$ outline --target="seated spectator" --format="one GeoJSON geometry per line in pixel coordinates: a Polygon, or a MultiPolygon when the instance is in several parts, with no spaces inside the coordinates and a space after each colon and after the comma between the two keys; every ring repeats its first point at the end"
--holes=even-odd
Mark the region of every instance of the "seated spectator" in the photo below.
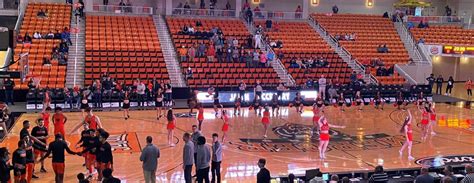
{"type": "Polygon", "coordinates": [[[350,37],[349,34],[346,33],[344,36],[344,40],[348,41],[349,39],[350,41],[350,37]]]}
{"type": "Polygon", "coordinates": [[[283,42],[281,40],[277,40],[276,45],[277,48],[283,48],[283,42]]]}
{"type": "Polygon", "coordinates": [[[265,26],[266,30],[264,30],[268,32],[271,31],[272,27],[272,20],[268,19],[265,21],[266,28],[265,26]]]}
{"type": "Polygon", "coordinates": [[[375,167],[375,171],[373,175],[369,178],[368,182],[371,183],[384,183],[388,182],[388,175],[384,172],[383,167],[379,165],[375,167]]]}
{"type": "Polygon", "coordinates": [[[267,60],[268,62],[272,62],[274,59],[274,53],[270,51],[267,51],[267,60]]]}
{"type": "Polygon", "coordinates": [[[52,53],[51,59],[54,60],[58,61],[59,63],[59,59],[61,55],[59,52],[60,51],[56,51],[52,53]]]}
{"type": "Polygon", "coordinates": [[[389,53],[389,49],[385,43],[382,48],[383,48],[383,53],[389,53]]]}
{"type": "Polygon", "coordinates": [[[56,29],[56,33],[54,33],[54,39],[61,39],[61,34],[58,29],[57,31],[56,29]]]}
{"type": "Polygon", "coordinates": [[[410,30],[415,27],[414,23],[412,22],[408,22],[407,25],[407,29],[410,30]]]}
{"type": "Polygon", "coordinates": [[[27,43],[31,44],[32,43],[32,39],[30,35],[28,34],[30,33],[26,33],[23,39],[23,43],[27,43]]]}
{"type": "Polygon", "coordinates": [[[47,12],[42,9],[41,8],[39,12],[37,12],[37,16],[43,18],[43,17],[47,17],[46,13],[47,12]]]}
{"type": "Polygon", "coordinates": [[[388,12],[386,12],[383,14],[383,18],[389,18],[389,16],[388,12]]]}
{"type": "Polygon", "coordinates": [[[350,76],[349,79],[350,77],[351,82],[355,82],[357,79],[357,75],[356,71],[353,71],[350,76]]]}
{"type": "Polygon", "coordinates": [[[304,64],[303,65],[303,61],[299,58],[296,60],[296,64],[297,64],[299,69],[303,68],[301,67],[306,68],[304,64]]]}
{"type": "Polygon", "coordinates": [[[310,78],[308,78],[306,82],[305,88],[313,88],[314,81],[310,78]]]}
{"type": "Polygon", "coordinates": [[[269,44],[269,46],[273,48],[277,48],[277,45],[275,41],[273,40],[271,40],[269,44]]]}
{"type": "Polygon", "coordinates": [[[69,54],[63,53],[65,54],[61,54],[59,55],[58,64],[61,65],[67,65],[68,55],[69,54]]]}
{"type": "Polygon", "coordinates": [[[189,6],[188,2],[185,2],[184,6],[182,7],[185,9],[191,9],[190,4],[189,6]]]}
{"type": "Polygon", "coordinates": [[[355,41],[356,37],[356,34],[354,32],[349,35],[349,40],[354,41],[355,41]]]}
{"type": "Polygon", "coordinates": [[[298,68],[299,67],[297,63],[296,62],[296,58],[294,57],[293,56],[290,60],[290,68],[298,68]]]}
{"type": "Polygon", "coordinates": [[[186,35],[189,33],[189,29],[187,25],[184,25],[182,28],[180,33],[186,35]]]}
{"type": "Polygon", "coordinates": [[[186,77],[187,81],[188,79],[192,79],[193,77],[193,72],[191,68],[192,67],[188,67],[187,71],[186,72],[186,77]]]}
{"type": "Polygon", "coordinates": [[[41,39],[42,37],[41,33],[39,33],[38,31],[34,33],[33,38],[36,39],[41,39]]]}
{"type": "Polygon", "coordinates": [[[202,26],[202,22],[199,20],[198,19],[195,23],[196,28],[197,27],[201,27],[202,26]]]}
{"type": "Polygon", "coordinates": [[[309,68],[313,68],[314,66],[314,60],[311,58],[309,58],[306,63],[306,67],[309,68]]]}
{"type": "Polygon", "coordinates": [[[54,34],[51,30],[45,37],[47,39],[53,39],[54,38],[54,34]]]}
{"type": "Polygon", "coordinates": [[[232,46],[234,47],[238,47],[239,45],[238,39],[235,39],[235,37],[232,41],[232,46]]]}
{"type": "Polygon", "coordinates": [[[69,49],[69,48],[66,42],[64,41],[63,40],[60,44],[59,51],[62,53],[67,53],[69,49]]]}
{"type": "Polygon", "coordinates": [[[66,27],[62,30],[64,31],[61,33],[61,39],[67,43],[67,44],[72,45],[72,42],[71,42],[69,29],[66,27]]]}
{"type": "Polygon", "coordinates": [[[233,62],[238,62],[240,57],[239,50],[237,47],[233,47],[232,50],[232,56],[233,62]]]}
{"type": "Polygon", "coordinates": [[[20,44],[23,43],[24,37],[20,35],[18,35],[16,40],[18,44],[19,42],[20,44]]]}
{"type": "Polygon", "coordinates": [[[48,67],[52,66],[51,65],[51,63],[50,59],[46,58],[48,57],[43,57],[43,60],[42,65],[48,67]]]}
{"type": "Polygon", "coordinates": [[[59,49],[57,45],[54,45],[51,51],[52,53],[60,51],[59,50],[59,49]]]}
{"type": "Polygon", "coordinates": [[[418,23],[418,28],[429,28],[429,26],[427,22],[426,23],[422,21],[420,21],[419,25],[418,23]]]}
{"type": "Polygon", "coordinates": [[[424,44],[425,42],[423,38],[421,38],[418,40],[418,44],[424,44]]]}
{"type": "Polygon", "coordinates": [[[280,58],[280,60],[284,58],[284,53],[280,50],[278,50],[278,54],[277,55],[279,60],[280,58]]]}

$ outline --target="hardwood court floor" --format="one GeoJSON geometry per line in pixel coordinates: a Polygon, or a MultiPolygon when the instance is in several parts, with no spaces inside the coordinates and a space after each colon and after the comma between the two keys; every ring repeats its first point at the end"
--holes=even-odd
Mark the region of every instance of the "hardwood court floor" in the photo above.
{"type": "MultiPolygon", "coordinates": [[[[326,108],[326,114],[330,123],[348,126],[344,129],[335,129],[329,146],[328,159],[322,162],[319,158],[317,147],[318,142],[310,138],[309,134],[312,117],[311,107],[306,107],[304,112],[300,115],[292,108],[283,107],[280,117],[271,117],[271,125],[274,131],[269,133],[268,141],[262,141],[263,132],[260,117],[256,116],[253,111],[245,109],[242,116],[231,116],[231,125],[224,151],[224,159],[222,165],[222,175],[224,182],[255,182],[255,177],[258,170],[256,163],[259,158],[266,157],[272,176],[283,175],[290,173],[303,174],[305,169],[321,168],[323,172],[348,172],[358,170],[372,170],[376,164],[383,164],[386,169],[417,167],[421,166],[412,161],[408,161],[406,154],[400,159],[398,151],[404,140],[403,135],[399,133],[400,125],[406,113],[396,109],[391,105],[386,105],[386,110],[376,110],[371,106],[365,106],[364,111],[358,111],[354,108],[349,108],[344,113],[331,106],[326,108]],[[295,139],[289,140],[282,137],[290,137],[295,139]]],[[[154,142],[161,149],[161,158],[159,159],[158,182],[183,182],[182,159],[182,151],[183,143],[181,139],[183,133],[191,130],[191,126],[197,122],[194,118],[184,117],[178,118],[175,136],[176,147],[167,147],[166,142],[166,128],[165,119],[156,120],[155,111],[131,111],[131,119],[123,120],[121,112],[95,112],[101,119],[105,129],[111,133],[111,144],[118,148],[114,153],[114,175],[128,182],[143,182],[140,159],[140,149],[145,145],[145,138],[148,134],[154,137],[154,142]]],[[[442,127],[435,128],[438,134],[425,143],[420,142],[420,128],[414,127],[414,138],[413,155],[416,159],[420,158],[440,155],[471,154],[474,150],[474,132],[466,129],[442,127]]],[[[444,116],[448,118],[466,118],[473,119],[474,111],[451,105],[437,104],[438,116],[444,116]]],[[[212,133],[217,132],[221,135],[222,120],[215,118],[213,109],[206,109],[203,127],[203,133],[209,141],[212,133]]],[[[77,173],[84,172],[82,157],[69,155],[66,158],[66,182],[74,182],[77,173]]],[[[23,120],[35,120],[39,114],[24,114],[17,122],[10,135],[0,146],[7,146],[13,152],[23,120]]],[[[51,165],[51,159],[46,159],[46,166],[48,173],[36,173],[40,178],[33,182],[53,182],[53,175],[51,165]]],[[[82,117],[80,113],[65,113],[69,119],[66,125],[66,133],[70,133],[72,127],[76,125],[82,117]]],[[[74,145],[79,138],[78,131],[66,136],[65,138],[74,145]]],[[[410,106],[418,123],[421,114],[412,106],[410,106]]],[[[176,110],[177,113],[184,113],[188,110],[176,110]]]]}

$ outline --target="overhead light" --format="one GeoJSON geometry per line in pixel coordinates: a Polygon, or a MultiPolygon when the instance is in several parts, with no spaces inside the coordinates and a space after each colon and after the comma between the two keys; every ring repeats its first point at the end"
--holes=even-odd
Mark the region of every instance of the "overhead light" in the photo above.
{"type": "Polygon", "coordinates": [[[311,0],[311,5],[316,6],[320,5],[319,4],[319,0],[311,0]]]}
{"type": "Polygon", "coordinates": [[[366,3],[367,7],[371,7],[370,8],[374,6],[374,1],[376,0],[366,0],[366,3]]]}

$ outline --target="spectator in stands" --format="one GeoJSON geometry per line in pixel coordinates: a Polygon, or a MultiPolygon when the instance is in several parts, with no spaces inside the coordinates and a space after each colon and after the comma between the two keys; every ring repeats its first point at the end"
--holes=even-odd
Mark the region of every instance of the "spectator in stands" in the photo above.
{"type": "Polygon", "coordinates": [[[220,48],[220,47],[216,49],[216,52],[217,62],[221,63],[222,61],[223,63],[223,59],[224,53],[223,48],[220,48]]]}
{"type": "Polygon", "coordinates": [[[436,94],[437,94],[441,95],[442,93],[442,85],[444,81],[443,76],[442,78],[442,74],[441,76],[440,74],[436,80],[436,86],[437,84],[436,89],[436,94]]]}
{"type": "Polygon", "coordinates": [[[68,45],[63,39],[60,44],[59,51],[62,53],[67,53],[69,49],[68,45]]]}
{"type": "Polygon", "coordinates": [[[32,43],[32,39],[28,32],[26,32],[24,37],[23,38],[23,43],[27,43],[31,44],[32,43]]]}
{"type": "Polygon", "coordinates": [[[54,33],[54,39],[61,39],[61,32],[60,34],[59,30],[55,30],[57,31],[54,33]]]}
{"type": "Polygon", "coordinates": [[[306,67],[303,63],[302,59],[301,58],[297,58],[296,60],[296,64],[297,64],[299,69],[304,68],[306,69],[306,67]]]}
{"type": "Polygon", "coordinates": [[[354,71],[353,71],[350,76],[349,79],[350,77],[351,82],[355,82],[357,79],[357,73],[354,71]]]}
{"type": "Polygon", "coordinates": [[[331,181],[330,179],[329,183],[338,183],[339,182],[339,178],[337,174],[333,174],[332,176],[331,174],[331,181]]]}
{"type": "Polygon", "coordinates": [[[126,12],[132,12],[132,5],[130,1],[131,0],[127,0],[126,7],[127,5],[126,10],[126,12]]]}
{"type": "Polygon", "coordinates": [[[238,62],[240,58],[239,49],[236,47],[232,47],[232,56],[233,62],[238,62]]]}
{"type": "Polygon", "coordinates": [[[254,35],[254,40],[255,44],[254,48],[257,49],[261,48],[261,43],[262,35],[257,33],[254,35]]]}
{"type": "Polygon", "coordinates": [[[325,181],[322,176],[323,176],[322,172],[318,169],[316,169],[315,177],[314,177],[308,182],[311,183],[325,183],[325,181]]]}
{"type": "Polygon", "coordinates": [[[14,105],[14,100],[13,93],[15,85],[15,82],[10,78],[6,78],[8,79],[4,79],[3,86],[5,90],[5,104],[9,105],[7,104],[11,103],[9,104],[14,105]]]}
{"type": "Polygon", "coordinates": [[[383,14],[383,18],[389,18],[389,16],[388,12],[386,12],[383,14]]]}
{"type": "Polygon", "coordinates": [[[424,44],[425,42],[423,38],[421,38],[418,40],[418,44],[424,44]]]}
{"type": "Polygon", "coordinates": [[[257,183],[269,183],[271,179],[270,173],[268,169],[265,168],[266,160],[262,158],[258,160],[258,166],[260,169],[260,170],[257,174],[257,183]]]}
{"type": "Polygon", "coordinates": [[[196,28],[197,27],[201,27],[202,26],[202,22],[200,20],[196,20],[195,23],[196,28]]]}
{"type": "Polygon", "coordinates": [[[103,0],[103,5],[106,5],[104,6],[108,5],[108,0],[103,0]]]}
{"type": "MultiPolygon", "coordinates": [[[[267,51],[267,63],[269,64],[273,61],[275,56],[274,57],[274,53],[271,51],[267,51]]],[[[267,66],[268,68],[268,65],[267,66]]]]}
{"type": "Polygon", "coordinates": [[[320,95],[324,100],[326,96],[326,89],[327,81],[324,75],[322,74],[318,81],[319,90],[318,90],[321,95],[320,95]]]}
{"type": "Polygon", "coordinates": [[[450,8],[448,4],[445,8],[445,12],[446,16],[451,16],[452,12],[451,8],[450,8]]]}
{"type": "Polygon", "coordinates": [[[369,178],[368,182],[371,183],[387,183],[388,181],[388,176],[384,171],[383,167],[379,165],[375,167],[375,171],[373,175],[369,178]]]}
{"type": "Polygon", "coordinates": [[[336,14],[337,14],[339,10],[337,5],[334,5],[332,8],[333,13],[336,14]]]}
{"type": "Polygon", "coordinates": [[[305,88],[313,88],[314,82],[311,78],[307,78],[307,79],[306,83],[305,88]]]}
{"type": "Polygon", "coordinates": [[[184,45],[178,50],[180,56],[180,60],[181,62],[185,62],[187,58],[188,51],[184,45]]]}
{"type": "Polygon", "coordinates": [[[295,11],[295,18],[297,19],[301,19],[302,17],[302,12],[303,12],[301,7],[302,6],[298,5],[295,11]]]}
{"type": "Polygon", "coordinates": [[[40,34],[37,30],[33,35],[33,38],[36,39],[41,39],[42,37],[41,32],[40,34]]]}
{"type": "Polygon", "coordinates": [[[264,18],[263,17],[263,16],[259,7],[260,6],[256,6],[253,11],[254,12],[256,17],[264,18]]]}
{"type": "Polygon", "coordinates": [[[213,62],[214,60],[214,59],[216,52],[214,48],[215,47],[211,45],[208,47],[207,54],[208,62],[213,62]]]}
{"type": "Polygon", "coordinates": [[[229,46],[225,49],[226,53],[226,62],[231,62],[232,58],[232,55],[233,51],[232,47],[229,46]]]}
{"type": "Polygon", "coordinates": [[[48,67],[52,66],[51,65],[51,63],[50,59],[46,58],[48,57],[43,57],[43,60],[42,65],[48,67]]]}
{"type": "Polygon", "coordinates": [[[53,39],[54,38],[54,34],[51,30],[45,37],[47,39],[53,39]]]}
{"type": "Polygon", "coordinates": [[[349,40],[351,41],[355,41],[356,39],[356,35],[353,31],[349,36],[349,40]]]}
{"type": "Polygon", "coordinates": [[[466,176],[462,179],[461,183],[470,183],[474,182],[474,174],[473,165],[469,164],[465,165],[466,176]]]}
{"type": "Polygon", "coordinates": [[[194,45],[190,47],[187,51],[187,56],[189,57],[189,61],[192,62],[194,62],[194,58],[196,57],[196,49],[193,47],[195,47],[194,45]]]}
{"type": "Polygon", "coordinates": [[[252,67],[253,53],[251,51],[247,51],[244,56],[245,57],[244,60],[245,58],[246,67],[252,67]]]}
{"type": "Polygon", "coordinates": [[[186,79],[188,80],[193,78],[193,72],[191,67],[188,67],[187,71],[186,72],[186,79]]]}
{"type": "Polygon", "coordinates": [[[261,51],[259,55],[260,67],[264,68],[265,67],[267,66],[267,56],[265,52],[261,51]]]}
{"type": "Polygon", "coordinates": [[[201,58],[205,56],[205,52],[207,48],[206,47],[206,46],[202,41],[198,47],[197,52],[197,57],[201,58]]]}
{"type": "Polygon", "coordinates": [[[299,65],[298,65],[295,57],[292,57],[290,60],[290,68],[299,68],[299,65]]]}
{"type": "Polygon", "coordinates": [[[125,9],[126,4],[122,1],[124,0],[120,0],[119,6],[121,10],[121,12],[126,12],[126,7],[125,9]]]}
{"type": "Polygon", "coordinates": [[[194,27],[190,25],[188,28],[188,34],[190,35],[194,35],[195,31],[194,27]]]}
{"type": "Polygon", "coordinates": [[[429,176],[429,172],[428,168],[424,167],[422,167],[420,172],[422,173],[420,175],[416,177],[415,182],[418,183],[434,183],[434,179],[430,174],[429,176]]]}
{"type": "Polygon", "coordinates": [[[281,40],[277,40],[276,45],[277,48],[283,48],[283,42],[281,40]]]}
{"type": "Polygon", "coordinates": [[[41,8],[39,12],[37,12],[37,16],[41,18],[46,17],[46,12],[42,9],[41,8]]]}
{"type": "Polygon", "coordinates": [[[273,23],[271,19],[267,19],[265,22],[265,29],[266,27],[265,31],[270,32],[272,28],[272,25],[273,23]]]}
{"type": "Polygon", "coordinates": [[[253,60],[252,58],[253,62],[252,67],[258,67],[260,58],[260,56],[256,49],[254,49],[253,54],[253,60]]]}
{"type": "Polygon", "coordinates": [[[24,37],[19,34],[17,37],[16,41],[18,41],[16,42],[20,44],[23,43],[24,37]]]}
{"type": "Polygon", "coordinates": [[[344,40],[347,41],[351,40],[350,39],[350,36],[347,32],[344,36],[344,40]]]}
{"type": "Polygon", "coordinates": [[[186,1],[183,7],[185,9],[186,9],[184,13],[187,14],[189,14],[190,10],[188,9],[192,9],[191,8],[187,1],[186,1]]]}
{"type": "Polygon", "coordinates": [[[231,10],[231,5],[229,1],[228,0],[225,6],[225,10],[231,10]]]}
{"type": "Polygon", "coordinates": [[[284,58],[284,53],[280,50],[278,50],[277,56],[279,60],[280,58],[280,60],[284,58]]]}
{"type": "Polygon", "coordinates": [[[423,20],[419,22],[421,23],[418,24],[418,28],[429,28],[429,26],[427,22],[423,22],[423,20]]]}
{"type": "Polygon", "coordinates": [[[205,9],[205,4],[204,0],[200,0],[200,9],[205,9]]]}
{"type": "MultiPolygon", "coordinates": [[[[454,182],[457,182],[457,178],[455,175],[454,177],[453,170],[452,166],[448,165],[444,168],[443,172],[445,176],[445,177],[449,177],[453,180],[450,181],[454,182]]],[[[444,181],[442,181],[442,183],[447,183],[444,181]]]]}
{"type": "Polygon", "coordinates": [[[276,48],[276,41],[274,40],[270,40],[269,42],[269,46],[273,48],[276,48]]]}
{"type": "Polygon", "coordinates": [[[253,42],[253,40],[252,35],[249,35],[246,40],[247,46],[246,44],[246,48],[252,48],[253,42]]]}
{"type": "Polygon", "coordinates": [[[341,179],[341,183],[350,183],[350,179],[348,177],[344,177],[341,179]]]}

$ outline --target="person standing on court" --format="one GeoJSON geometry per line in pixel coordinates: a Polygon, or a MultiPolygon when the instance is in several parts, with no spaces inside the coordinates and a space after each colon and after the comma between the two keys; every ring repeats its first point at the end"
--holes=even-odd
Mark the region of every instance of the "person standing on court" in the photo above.
{"type": "Polygon", "coordinates": [[[318,91],[323,100],[327,99],[326,98],[325,91],[326,93],[326,86],[327,82],[325,76],[323,75],[322,74],[318,81],[319,90],[318,91]]]}
{"type": "Polygon", "coordinates": [[[192,183],[192,175],[191,175],[193,163],[194,163],[194,145],[192,141],[191,140],[191,134],[187,133],[186,132],[183,136],[183,140],[185,143],[183,150],[183,165],[185,182],[188,183],[192,183]]]}
{"type": "Polygon", "coordinates": [[[443,77],[441,76],[443,75],[439,75],[437,79],[436,80],[436,94],[437,94],[441,95],[442,93],[442,85],[444,81],[443,77]]]}
{"type": "Polygon", "coordinates": [[[263,158],[260,158],[258,162],[258,166],[260,169],[260,170],[257,174],[257,183],[269,183],[271,182],[271,178],[269,170],[265,168],[266,162],[267,161],[263,158]]]}
{"type": "Polygon", "coordinates": [[[211,170],[212,176],[211,183],[215,183],[215,182],[219,183],[221,182],[220,165],[221,167],[222,157],[222,146],[218,139],[218,135],[219,134],[216,133],[212,134],[212,138],[213,142],[212,147],[212,157],[211,170]]]}
{"type": "Polygon", "coordinates": [[[143,162],[142,166],[145,180],[146,183],[155,183],[156,181],[156,172],[158,164],[158,158],[160,158],[160,152],[158,148],[153,143],[152,145],[152,140],[153,140],[151,136],[147,136],[146,139],[147,144],[145,148],[143,149],[139,160],[143,162]]]}

